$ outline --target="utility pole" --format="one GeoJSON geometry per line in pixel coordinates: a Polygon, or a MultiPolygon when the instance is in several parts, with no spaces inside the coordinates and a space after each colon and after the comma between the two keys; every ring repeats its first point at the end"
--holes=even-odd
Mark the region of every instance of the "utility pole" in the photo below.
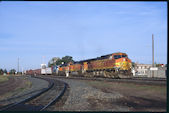
{"type": "Polygon", "coordinates": [[[22,66],[22,76],[24,73],[23,67],[22,66]]]}
{"type": "Polygon", "coordinates": [[[18,74],[19,72],[19,56],[18,58],[18,74]]]}
{"type": "MultiPolygon", "coordinates": [[[[154,35],[152,33],[152,67],[154,67],[154,35]]],[[[152,70],[152,77],[154,77],[154,70],[152,70]]]]}

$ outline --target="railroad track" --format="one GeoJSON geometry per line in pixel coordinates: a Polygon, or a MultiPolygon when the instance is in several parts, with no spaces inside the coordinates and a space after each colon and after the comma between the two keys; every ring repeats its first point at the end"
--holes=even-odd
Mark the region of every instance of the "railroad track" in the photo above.
{"type": "Polygon", "coordinates": [[[68,77],[62,76],[50,75],[51,77],[60,78],[74,79],[81,80],[93,80],[100,81],[115,82],[120,82],[135,83],[139,84],[154,85],[166,85],[166,79],[154,78],[124,78],[118,79],[106,78],[96,77],[92,78],[88,77],[70,77],[72,76],[68,77]]]}
{"type": "Polygon", "coordinates": [[[49,87],[41,90],[40,92],[25,99],[21,101],[14,103],[11,104],[4,107],[0,109],[0,111],[41,111],[45,110],[50,106],[55,103],[55,102],[61,98],[65,91],[67,87],[67,84],[63,82],[58,80],[54,80],[47,78],[38,77],[36,78],[40,78],[48,81],[49,83],[49,87]]]}

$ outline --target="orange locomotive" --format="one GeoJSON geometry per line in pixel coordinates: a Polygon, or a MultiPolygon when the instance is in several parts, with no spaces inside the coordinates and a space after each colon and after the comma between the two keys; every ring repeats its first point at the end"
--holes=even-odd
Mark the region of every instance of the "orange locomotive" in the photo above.
{"type": "Polygon", "coordinates": [[[60,66],[59,71],[65,72],[66,71],[70,73],[71,74],[75,74],[76,72],[76,75],[83,75],[87,77],[95,77],[100,76],[104,77],[117,78],[126,78],[131,77],[131,65],[132,67],[131,61],[128,57],[126,53],[116,52],[118,53],[114,53],[106,55],[92,59],[85,60],[77,62],[73,64],[71,63],[66,66],[61,67],[60,66]]]}

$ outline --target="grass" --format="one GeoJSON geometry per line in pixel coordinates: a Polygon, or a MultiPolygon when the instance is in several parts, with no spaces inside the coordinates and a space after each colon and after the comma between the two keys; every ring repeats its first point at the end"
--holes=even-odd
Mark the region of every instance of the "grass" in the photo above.
{"type": "Polygon", "coordinates": [[[14,92],[20,92],[25,90],[29,88],[31,88],[32,84],[31,82],[26,80],[23,86],[15,89],[14,92]]]}
{"type": "Polygon", "coordinates": [[[25,80],[24,84],[21,84],[23,85],[16,88],[12,91],[10,91],[7,93],[3,95],[1,95],[0,100],[4,100],[3,99],[11,97],[16,95],[21,92],[23,92],[28,89],[32,87],[32,82],[27,80],[25,80]]]}
{"type": "Polygon", "coordinates": [[[0,75],[0,82],[4,82],[9,80],[8,76],[0,75]]]}

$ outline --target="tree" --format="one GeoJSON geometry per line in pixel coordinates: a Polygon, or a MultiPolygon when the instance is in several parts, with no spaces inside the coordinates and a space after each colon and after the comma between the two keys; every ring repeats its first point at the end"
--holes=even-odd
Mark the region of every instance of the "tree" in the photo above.
{"type": "Polygon", "coordinates": [[[14,69],[12,69],[8,72],[11,74],[15,74],[16,70],[14,69]]]}
{"type": "Polygon", "coordinates": [[[62,62],[65,62],[63,63],[68,64],[70,62],[74,62],[74,61],[71,56],[64,56],[66,57],[62,57],[62,62]]]}
{"type": "Polygon", "coordinates": [[[58,57],[53,57],[48,63],[48,67],[50,67],[57,64],[56,63],[56,62],[61,59],[58,57]]]}
{"type": "Polygon", "coordinates": [[[55,65],[61,65],[63,61],[64,60],[60,59],[56,61],[55,65]]]}
{"type": "Polygon", "coordinates": [[[70,62],[74,62],[74,61],[71,56],[64,56],[64,58],[63,56],[61,60],[59,57],[54,57],[48,62],[48,66],[51,67],[52,66],[61,65],[63,61],[65,63],[63,64],[68,64],[70,62]]]}
{"type": "Polygon", "coordinates": [[[0,69],[0,75],[3,75],[4,72],[3,69],[0,69]]]}
{"type": "Polygon", "coordinates": [[[5,69],[2,71],[5,73],[7,73],[7,70],[5,69]]]}

